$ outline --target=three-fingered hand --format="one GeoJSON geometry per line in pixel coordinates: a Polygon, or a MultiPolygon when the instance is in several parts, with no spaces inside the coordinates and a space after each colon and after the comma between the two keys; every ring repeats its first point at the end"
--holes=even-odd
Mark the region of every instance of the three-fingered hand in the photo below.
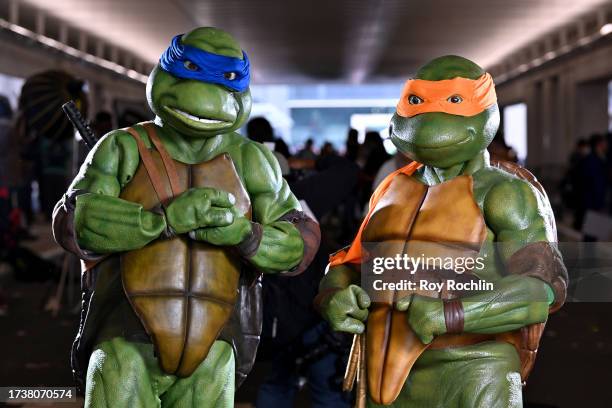
{"type": "Polygon", "coordinates": [[[224,227],[234,223],[234,213],[233,208],[235,203],[235,199],[233,195],[224,191],[212,188],[205,187],[203,188],[193,188],[184,192],[172,201],[168,206],[166,210],[166,219],[168,224],[176,233],[181,234],[207,227],[224,227]]]}

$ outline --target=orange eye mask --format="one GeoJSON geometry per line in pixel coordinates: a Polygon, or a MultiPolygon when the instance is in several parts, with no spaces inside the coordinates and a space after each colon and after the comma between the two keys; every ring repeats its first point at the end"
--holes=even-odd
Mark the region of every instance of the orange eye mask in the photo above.
{"type": "Polygon", "coordinates": [[[447,80],[433,81],[417,79],[411,79],[406,82],[396,109],[399,116],[409,117],[428,112],[442,112],[455,115],[466,116],[473,116],[480,113],[497,102],[494,83],[490,74],[486,73],[474,80],[460,77],[447,80]]]}

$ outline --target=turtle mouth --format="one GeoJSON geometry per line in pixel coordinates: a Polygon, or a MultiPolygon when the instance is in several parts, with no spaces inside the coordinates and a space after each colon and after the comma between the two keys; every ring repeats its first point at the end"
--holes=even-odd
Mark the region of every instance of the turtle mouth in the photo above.
{"type": "Polygon", "coordinates": [[[398,136],[395,132],[391,131],[391,136],[401,144],[410,148],[411,150],[416,148],[423,151],[434,151],[439,149],[443,149],[453,147],[461,147],[465,145],[470,143],[475,135],[475,131],[470,128],[465,136],[458,140],[457,139],[453,139],[442,142],[434,143],[421,143],[408,141],[398,136]]]}
{"type": "Polygon", "coordinates": [[[433,144],[429,145],[425,145],[413,144],[420,149],[433,150],[438,149],[442,149],[450,147],[460,147],[470,142],[472,138],[472,134],[468,134],[467,136],[457,141],[451,141],[434,145],[433,144]]]}
{"type": "Polygon", "coordinates": [[[193,128],[207,130],[221,129],[230,127],[233,125],[233,121],[229,121],[224,119],[207,116],[198,116],[180,109],[167,106],[163,106],[164,110],[177,119],[188,126],[193,128]]]}

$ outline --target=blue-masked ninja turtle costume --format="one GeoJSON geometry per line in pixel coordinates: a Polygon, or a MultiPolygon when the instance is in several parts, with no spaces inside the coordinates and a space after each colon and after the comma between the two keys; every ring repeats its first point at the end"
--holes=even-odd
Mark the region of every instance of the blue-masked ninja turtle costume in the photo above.
{"type": "Polygon", "coordinates": [[[308,266],[319,244],[319,226],[302,213],[299,203],[282,177],[274,155],[267,148],[236,133],[248,117],[251,108],[249,59],[232,36],[216,28],[200,28],[174,38],[149,77],[146,97],[156,119],[108,133],[94,147],[54,213],[54,234],[59,243],[82,259],[85,265],[83,276],[84,297],[81,327],[73,348],[73,364],[77,375],[85,375],[86,407],[232,407],[236,382],[245,377],[253,361],[261,328],[258,276],[262,273],[298,274],[308,266]]]}

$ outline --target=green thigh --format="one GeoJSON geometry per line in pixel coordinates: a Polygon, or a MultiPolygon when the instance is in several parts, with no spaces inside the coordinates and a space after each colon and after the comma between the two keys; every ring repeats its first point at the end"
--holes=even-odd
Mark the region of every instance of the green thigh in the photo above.
{"type": "Polygon", "coordinates": [[[214,343],[207,357],[190,377],[181,378],[161,372],[151,344],[133,343],[119,337],[98,344],[90,358],[86,383],[85,408],[107,407],[118,408],[146,408],[163,407],[182,408],[233,407],[234,387],[234,357],[232,347],[227,343],[219,340],[214,343]]]}
{"type": "MultiPolygon", "coordinates": [[[[506,343],[491,342],[459,348],[427,351],[418,360],[396,401],[389,406],[399,408],[522,408],[522,399],[520,373],[520,361],[514,347],[506,343]]],[[[368,407],[383,407],[370,401],[368,407]]]]}

